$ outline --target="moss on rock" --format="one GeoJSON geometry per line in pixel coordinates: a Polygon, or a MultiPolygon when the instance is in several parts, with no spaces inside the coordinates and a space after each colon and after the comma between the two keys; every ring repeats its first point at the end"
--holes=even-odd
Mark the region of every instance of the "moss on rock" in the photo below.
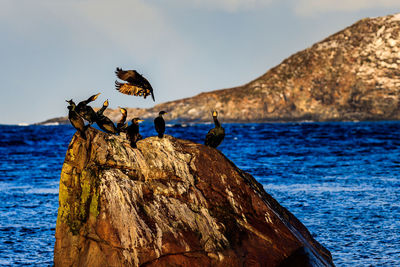
{"type": "Polygon", "coordinates": [[[57,221],[60,221],[67,224],[74,236],[78,234],[82,226],[87,220],[90,214],[97,217],[99,213],[99,192],[97,179],[97,174],[95,166],[87,166],[80,164],[73,164],[77,161],[80,163],[86,162],[86,153],[80,153],[83,145],[76,141],[67,152],[66,161],[63,166],[61,174],[59,193],[59,208],[57,221]],[[80,170],[79,166],[84,166],[84,168],[80,170]]]}

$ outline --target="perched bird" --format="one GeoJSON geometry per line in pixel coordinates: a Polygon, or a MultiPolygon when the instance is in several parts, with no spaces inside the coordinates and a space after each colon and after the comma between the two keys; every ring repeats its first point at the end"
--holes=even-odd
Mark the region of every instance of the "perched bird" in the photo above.
{"type": "Polygon", "coordinates": [[[72,98],[71,100],[67,100],[65,101],[69,103],[68,110],[69,110],[68,114],[68,118],[73,127],[78,130],[78,131],[80,135],[83,139],[86,139],[85,130],[86,128],[83,120],[78,114],[75,110],[76,109],[76,105],[73,101],[72,98]]]}
{"type": "Polygon", "coordinates": [[[112,120],[105,116],[103,113],[108,106],[109,104],[107,99],[106,101],[104,101],[102,108],[97,111],[96,116],[96,122],[99,127],[99,128],[108,133],[111,133],[116,134],[119,132],[118,130],[112,121],[112,120]]]}
{"type": "Polygon", "coordinates": [[[120,112],[121,112],[122,116],[118,123],[117,124],[117,129],[121,132],[122,132],[126,131],[127,125],[128,127],[127,123],[125,123],[127,116],[127,110],[124,108],[119,108],[120,112]]]}
{"type": "Polygon", "coordinates": [[[142,96],[145,98],[149,95],[151,95],[154,102],[155,100],[152,87],[146,78],[145,78],[140,74],[134,70],[129,70],[125,71],[120,68],[116,68],[115,72],[118,78],[122,80],[129,82],[127,83],[121,83],[115,80],[115,85],[117,90],[122,93],[129,95],[142,96]]]}
{"type": "Polygon", "coordinates": [[[89,122],[89,125],[93,124],[96,120],[97,118],[96,113],[91,106],[88,106],[88,102],[89,103],[97,99],[97,97],[101,94],[99,93],[95,95],[93,95],[86,100],[84,101],[79,102],[75,109],[76,112],[84,119],[89,122]]]}
{"type": "Polygon", "coordinates": [[[127,138],[129,139],[131,147],[134,148],[136,148],[136,142],[141,139],[142,139],[142,137],[139,132],[139,123],[144,121],[138,118],[133,118],[132,121],[131,125],[128,126],[126,131],[127,133],[127,138]]]}
{"type": "Polygon", "coordinates": [[[215,148],[219,146],[223,140],[225,136],[225,131],[223,127],[222,128],[217,118],[218,113],[216,112],[218,111],[213,111],[212,114],[215,126],[215,127],[208,132],[205,139],[205,145],[208,146],[213,147],[215,148]]]}
{"type": "Polygon", "coordinates": [[[162,116],[168,112],[162,111],[160,111],[159,114],[159,116],[154,119],[154,122],[155,128],[158,134],[158,137],[161,138],[163,137],[165,130],[165,122],[162,116]]]}

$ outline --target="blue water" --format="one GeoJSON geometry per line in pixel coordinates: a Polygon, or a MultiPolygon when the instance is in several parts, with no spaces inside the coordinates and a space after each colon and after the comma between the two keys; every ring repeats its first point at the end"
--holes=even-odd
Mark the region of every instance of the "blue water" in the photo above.
{"type": "MultiPolygon", "coordinates": [[[[303,222],[317,240],[330,250],[337,266],[400,266],[400,122],[363,122],[356,123],[224,124],[227,135],[219,149],[237,165],[257,178],[269,193],[303,222]]],[[[60,173],[66,150],[75,131],[71,126],[0,126],[0,266],[52,266],[54,237],[58,203],[58,186],[60,173]]],[[[177,126],[167,128],[167,134],[201,143],[211,125],[195,125],[186,127],[177,126]]],[[[151,124],[143,124],[141,130],[143,136],[156,135],[151,124]]]]}

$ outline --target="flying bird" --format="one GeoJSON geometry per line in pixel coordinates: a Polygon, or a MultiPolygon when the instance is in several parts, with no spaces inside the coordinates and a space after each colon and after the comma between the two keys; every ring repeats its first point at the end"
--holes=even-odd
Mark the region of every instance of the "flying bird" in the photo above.
{"type": "Polygon", "coordinates": [[[150,95],[155,102],[155,100],[152,87],[146,78],[145,78],[135,70],[123,70],[117,67],[115,72],[118,78],[127,82],[128,83],[121,83],[115,80],[115,85],[117,90],[122,93],[129,95],[142,96],[145,98],[150,95]]]}

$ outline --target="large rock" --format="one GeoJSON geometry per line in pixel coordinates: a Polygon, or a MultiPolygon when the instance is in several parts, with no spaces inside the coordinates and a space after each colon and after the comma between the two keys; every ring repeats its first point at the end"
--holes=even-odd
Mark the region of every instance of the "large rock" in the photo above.
{"type": "Polygon", "coordinates": [[[132,149],[124,136],[109,135],[89,127],[85,141],[76,134],[70,143],[61,174],[54,260],[55,266],[334,266],[330,253],[311,237],[307,229],[288,211],[277,203],[252,176],[240,170],[219,151],[202,145],[168,136],[162,139],[150,137],[138,142],[137,149],[132,149]]]}

